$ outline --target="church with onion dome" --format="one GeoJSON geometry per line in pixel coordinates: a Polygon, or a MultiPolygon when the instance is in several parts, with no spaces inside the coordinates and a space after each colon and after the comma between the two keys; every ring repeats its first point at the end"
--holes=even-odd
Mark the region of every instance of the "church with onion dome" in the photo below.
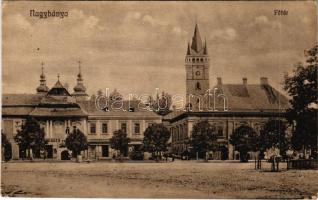
{"type": "MultiPolygon", "coordinates": [[[[40,124],[45,131],[45,138],[48,142],[46,147],[48,159],[53,159],[62,160],[69,159],[70,152],[65,148],[66,130],[79,129],[87,136],[88,142],[88,149],[82,153],[84,159],[92,159],[97,160],[110,159],[115,152],[110,147],[109,141],[114,131],[122,128],[127,134],[131,141],[125,154],[127,155],[129,149],[140,147],[143,137],[143,133],[148,126],[154,123],[161,123],[161,117],[153,112],[149,112],[137,108],[140,101],[134,100],[129,101],[123,100],[123,110],[114,110],[110,109],[104,110],[98,109],[95,104],[95,98],[90,98],[87,93],[80,67],[77,76],[77,84],[73,87],[74,92],[70,93],[67,89],[61,82],[61,78],[58,74],[56,83],[50,88],[46,85],[46,79],[43,66],[40,78],[40,84],[36,89],[36,94],[2,94],[2,132],[6,134],[12,145],[12,159],[20,159],[26,156],[24,152],[19,151],[19,147],[14,141],[14,137],[28,116],[35,118],[40,124]]],[[[109,94],[110,101],[122,99],[122,95],[116,89],[109,94]]]]}
{"type": "Polygon", "coordinates": [[[234,84],[227,84],[218,76],[216,86],[210,87],[210,59],[207,42],[202,41],[198,26],[196,24],[192,41],[186,49],[185,62],[186,77],[184,77],[186,89],[186,107],[181,110],[173,110],[165,116],[161,116],[152,111],[139,108],[140,100],[124,100],[122,95],[115,88],[108,97],[111,102],[121,102],[121,109],[105,106],[100,107],[96,105],[96,97],[90,97],[86,92],[86,87],[80,64],[76,84],[71,92],[62,84],[64,80],[58,75],[55,84],[51,87],[47,86],[45,73],[42,63],[42,71],[40,75],[40,82],[35,94],[2,94],[2,132],[6,134],[12,145],[12,159],[18,159],[23,158],[25,153],[20,151],[18,146],[14,141],[14,137],[28,116],[36,119],[45,131],[45,137],[48,142],[46,147],[48,159],[66,160],[70,152],[65,148],[66,130],[79,129],[88,137],[88,149],[81,153],[85,159],[99,160],[112,158],[115,152],[110,146],[110,139],[115,131],[120,129],[125,131],[131,140],[125,153],[126,157],[129,150],[139,148],[142,144],[143,134],[147,127],[155,123],[162,123],[170,130],[171,136],[169,143],[171,154],[180,155],[192,148],[189,144],[194,124],[205,119],[216,127],[218,134],[219,151],[213,152],[212,159],[238,159],[235,150],[228,140],[235,129],[243,125],[251,126],[258,134],[264,122],[271,118],[284,119],[286,111],[289,107],[288,99],[271,85],[266,77],[260,77],[260,83],[248,83],[247,78],[242,78],[242,83],[234,84]],[[210,90],[213,94],[213,100],[209,99],[210,90]]]}

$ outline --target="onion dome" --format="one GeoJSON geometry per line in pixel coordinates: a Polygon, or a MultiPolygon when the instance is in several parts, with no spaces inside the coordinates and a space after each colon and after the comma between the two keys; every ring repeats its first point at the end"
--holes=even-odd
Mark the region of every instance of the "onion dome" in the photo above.
{"type": "Polygon", "coordinates": [[[76,86],[72,89],[74,89],[74,93],[71,95],[76,96],[89,96],[86,93],[86,88],[83,83],[83,78],[81,72],[81,68],[80,63],[81,63],[79,60],[79,72],[77,76],[77,82],[76,86]]]}
{"type": "Polygon", "coordinates": [[[43,94],[47,93],[49,89],[46,85],[46,78],[44,72],[44,66],[43,68],[44,63],[40,63],[42,64],[42,72],[40,76],[40,84],[36,89],[37,93],[39,94],[43,94]]]}

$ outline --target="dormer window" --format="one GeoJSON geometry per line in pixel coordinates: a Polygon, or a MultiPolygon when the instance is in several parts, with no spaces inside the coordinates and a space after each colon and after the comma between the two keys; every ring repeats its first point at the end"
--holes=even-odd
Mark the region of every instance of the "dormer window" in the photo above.
{"type": "Polygon", "coordinates": [[[129,108],[129,112],[135,112],[135,108],[129,108]]]}

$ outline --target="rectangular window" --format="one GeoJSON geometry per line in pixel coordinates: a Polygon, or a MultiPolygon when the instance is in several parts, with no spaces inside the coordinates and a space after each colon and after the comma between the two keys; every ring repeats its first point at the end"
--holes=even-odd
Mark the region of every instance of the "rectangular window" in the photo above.
{"type": "Polygon", "coordinates": [[[126,134],[127,130],[127,124],[125,123],[121,123],[121,130],[123,130],[126,134]]]}
{"type": "Polygon", "coordinates": [[[102,128],[102,134],[107,134],[108,132],[108,126],[107,122],[103,122],[102,125],[101,130],[102,128]]]}
{"type": "Polygon", "coordinates": [[[135,123],[134,126],[134,132],[135,134],[139,134],[140,132],[140,124],[139,123],[135,123]]]}
{"type": "Polygon", "coordinates": [[[92,122],[90,124],[90,133],[92,134],[96,134],[96,123],[92,122]]]}
{"type": "Polygon", "coordinates": [[[222,126],[218,126],[217,131],[219,137],[223,137],[223,127],[222,126]]]}

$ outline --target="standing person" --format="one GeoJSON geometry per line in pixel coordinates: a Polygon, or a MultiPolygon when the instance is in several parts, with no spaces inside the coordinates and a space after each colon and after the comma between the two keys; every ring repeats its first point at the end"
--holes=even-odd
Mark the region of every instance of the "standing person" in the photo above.
{"type": "Polygon", "coordinates": [[[41,159],[42,157],[44,161],[45,159],[45,153],[43,149],[41,149],[40,151],[41,159]]]}
{"type": "Polygon", "coordinates": [[[290,163],[294,153],[292,149],[291,150],[290,146],[286,152],[287,162],[287,170],[290,169],[290,163]]]}

